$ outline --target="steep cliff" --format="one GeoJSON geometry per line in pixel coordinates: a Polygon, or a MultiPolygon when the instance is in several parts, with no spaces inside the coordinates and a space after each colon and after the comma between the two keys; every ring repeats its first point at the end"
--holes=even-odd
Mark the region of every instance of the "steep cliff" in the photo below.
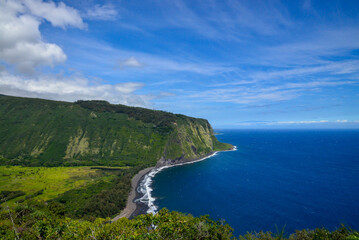
{"type": "Polygon", "coordinates": [[[202,158],[211,154],[215,151],[224,150],[228,150],[232,148],[232,145],[219,142],[214,135],[213,130],[211,126],[207,120],[203,119],[197,119],[191,118],[181,115],[177,115],[176,122],[173,123],[174,127],[173,131],[168,140],[166,144],[165,150],[163,156],[159,162],[158,162],[157,166],[166,165],[171,165],[190,161],[202,158]]]}
{"type": "Polygon", "coordinates": [[[218,150],[230,149],[232,145],[220,143],[213,134],[213,130],[207,120],[193,118],[178,114],[120,105],[114,105],[104,101],[80,101],[73,103],[27,98],[0,96],[0,163],[5,164],[34,166],[89,165],[133,166],[137,165],[152,166],[161,158],[160,164],[170,164],[198,159],[218,150]]]}

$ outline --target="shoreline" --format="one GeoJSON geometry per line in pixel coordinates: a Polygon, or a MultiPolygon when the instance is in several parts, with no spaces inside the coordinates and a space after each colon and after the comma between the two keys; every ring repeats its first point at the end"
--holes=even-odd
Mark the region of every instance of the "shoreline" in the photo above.
{"type": "Polygon", "coordinates": [[[137,195],[137,188],[139,184],[142,180],[144,176],[152,170],[155,168],[153,167],[149,167],[138,172],[131,180],[131,191],[127,199],[126,207],[116,216],[110,221],[116,221],[120,218],[127,217],[125,218],[130,218],[135,211],[137,207],[137,204],[133,201],[136,199],[137,195]]]}
{"type": "MultiPolygon", "coordinates": [[[[139,201],[144,197],[144,193],[138,191],[141,184],[145,185],[144,181],[146,176],[150,173],[153,173],[151,177],[148,178],[150,182],[152,178],[159,172],[166,168],[184,165],[195,163],[209,158],[215,156],[219,152],[234,151],[238,150],[236,146],[233,146],[233,148],[228,150],[216,151],[204,157],[198,159],[187,161],[174,163],[167,165],[159,165],[160,161],[158,163],[155,167],[151,167],[144,169],[140,171],[132,178],[131,183],[131,191],[128,197],[125,209],[122,210],[120,214],[113,218],[111,221],[116,221],[120,218],[125,217],[131,219],[137,216],[142,214],[146,214],[149,209],[150,209],[149,204],[144,204],[146,203],[139,201]]],[[[151,201],[154,208],[150,211],[154,213],[157,210],[151,201]]],[[[151,195],[146,197],[151,198],[151,195]]],[[[146,193],[149,195],[151,193],[146,193]]]]}

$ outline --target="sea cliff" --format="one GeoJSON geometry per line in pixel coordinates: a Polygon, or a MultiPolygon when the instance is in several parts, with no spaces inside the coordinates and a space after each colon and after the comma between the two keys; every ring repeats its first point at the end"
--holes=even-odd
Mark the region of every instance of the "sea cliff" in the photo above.
{"type": "Polygon", "coordinates": [[[111,104],[105,101],[78,101],[74,103],[54,101],[40,99],[0,96],[0,163],[10,165],[41,166],[70,166],[93,165],[118,166],[135,166],[142,165],[146,167],[158,165],[166,165],[198,159],[210,154],[215,151],[229,149],[232,145],[220,143],[215,137],[212,128],[207,120],[189,117],[182,115],[136,107],[131,107],[111,104]]]}

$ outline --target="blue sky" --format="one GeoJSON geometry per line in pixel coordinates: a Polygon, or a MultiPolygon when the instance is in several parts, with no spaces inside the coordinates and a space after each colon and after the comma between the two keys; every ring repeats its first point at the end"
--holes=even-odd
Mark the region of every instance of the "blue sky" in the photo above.
{"type": "Polygon", "coordinates": [[[234,1],[174,1],[83,1],[0,0],[0,93],[11,95],[70,101],[81,99],[103,99],[111,102],[162,110],[208,119],[215,128],[359,128],[359,1],[234,1]]]}

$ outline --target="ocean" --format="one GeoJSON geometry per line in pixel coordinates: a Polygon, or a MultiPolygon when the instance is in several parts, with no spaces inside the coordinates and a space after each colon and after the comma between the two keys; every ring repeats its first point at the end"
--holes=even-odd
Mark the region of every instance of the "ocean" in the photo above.
{"type": "Polygon", "coordinates": [[[220,152],[211,157],[199,162],[164,169],[155,174],[150,180],[149,191],[153,210],[165,208],[191,214],[197,216],[209,214],[212,219],[218,220],[223,219],[234,228],[235,235],[253,231],[270,231],[275,232],[284,228],[287,235],[298,229],[311,229],[319,227],[325,227],[331,230],[340,227],[341,223],[354,229],[359,230],[359,130],[216,130],[221,134],[216,136],[220,141],[233,144],[237,147],[237,151],[220,152]]]}

